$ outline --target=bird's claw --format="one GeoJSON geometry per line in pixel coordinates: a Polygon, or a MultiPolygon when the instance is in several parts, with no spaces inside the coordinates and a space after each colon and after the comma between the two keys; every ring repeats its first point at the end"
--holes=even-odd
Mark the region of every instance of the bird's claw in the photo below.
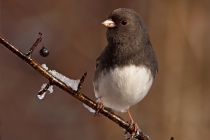
{"type": "Polygon", "coordinates": [[[100,99],[97,103],[97,109],[94,115],[94,117],[99,116],[100,116],[100,111],[104,109],[104,106],[101,100],[100,99]]]}
{"type": "Polygon", "coordinates": [[[131,140],[130,139],[135,137],[135,136],[139,135],[140,131],[139,127],[138,127],[137,123],[131,123],[129,127],[129,128],[134,129],[134,132],[131,132],[133,133],[128,136],[128,134],[129,134],[127,130],[125,130],[124,135],[124,136],[127,140],[131,140]]]}
{"type": "Polygon", "coordinates": [[[139,127],[137,123],[131,123],[132,126],[133,124],[134,129],[134,133],[136,133],[140,131],[139,127]]]}

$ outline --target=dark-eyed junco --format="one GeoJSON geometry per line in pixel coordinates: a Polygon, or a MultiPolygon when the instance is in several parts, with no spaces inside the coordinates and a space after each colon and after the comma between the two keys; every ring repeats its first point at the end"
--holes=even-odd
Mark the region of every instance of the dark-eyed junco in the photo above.
{"type": "Polygon", "coordinates": [[[127,112],[129,116],[132,125],[134,122],[129,112],[129,107],[137,103],[143,99],[148,92],[158,71],[158,64],[155,52],[151,45],[148,33],[146,27],[141,18],[136,12],[130,9],[124,8],[120,8],[115,10],[109,15],[107,20],[101,23],[107,27],[107,33],[106,33],[108,44],[97,59],[96,69],[95,71],[93,83],[96,98],[98,99],[97,102],[101,102],[104,106],[110,109],[115,112],[127,112]]]}

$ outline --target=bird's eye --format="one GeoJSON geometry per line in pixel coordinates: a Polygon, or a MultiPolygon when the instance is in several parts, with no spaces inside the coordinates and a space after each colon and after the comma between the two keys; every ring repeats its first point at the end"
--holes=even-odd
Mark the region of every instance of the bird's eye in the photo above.
{"type": "Polygon", "coordinates": [[[121,23],[122,25],[126,25],[127,23],[127,21],[126,20],[122,20],[121,23]]]}

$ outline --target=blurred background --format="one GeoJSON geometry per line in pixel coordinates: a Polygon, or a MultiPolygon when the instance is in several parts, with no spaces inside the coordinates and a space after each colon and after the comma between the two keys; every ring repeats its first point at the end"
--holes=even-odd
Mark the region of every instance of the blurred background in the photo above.
{"type": "MultiPolygon", "coordinates": [[[[209,139],[210,135],[210,19],[210,0],[158,0],[93,0],[89,1],[73,0],[62,0],[58,1],[54,0],[21,0],[17,1],[11,0],[0,0],[0,34],[10,41],[11,43],[24,52],[27,52],[37,38],[39,32],[43,32],[43,40],[44,46],[50,50],[50,55],[46,58],[40,57],[39,52],[42,46],[41,43],[33,54],[33,58],[41,64],[46,63],[49,68],[57,71],[73,79],[79,79],[86,70],[88,75],[83,86],[82,92],[91,99],[95,100],[92,84],[92,80],[95,67],[95,61],[107,43],[105,35],[107,29],[101,23],[106,20],[111,11],[117,8],[122,7],[132,8],[141,15],[149,31],[152,44],[157,53],[159,65],[159,72],[148,95],[139,103],[131,107],[130,111],[134,119],[138,124],[141,130],[153,140],[169,140],[172,135],[177,140],[186,140],[209,139]]],[[[45,78],[8,50],[4,46],[0,45],[0,140],[68,140],[72,139],[77,140],[83,139],[90,140],[123,140],[123,129],[119,127],[114,123],[103,116],[99,117],[93,117],[93,114],[86,110],[80,102],[65,92],[54,86],[53,94],[47,94],[43,100],[37,99],[37,94],[42,84],[48,82],[45,78]]],[[[129,120],[126,114],[119,113],[124,119],[129,120]]]]}

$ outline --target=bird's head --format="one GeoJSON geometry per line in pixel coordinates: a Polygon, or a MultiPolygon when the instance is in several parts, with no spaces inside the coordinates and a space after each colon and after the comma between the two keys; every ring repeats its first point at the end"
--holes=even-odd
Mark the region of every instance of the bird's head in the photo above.
{"type": "Polygon", "coordinates": [[[125,41],[139,41],[144,40],[145,37],[148,37],[148,35],[146,27],[143,22],[141,18],[136,12],[131,9],[124,8],[120,8],[115,10],[107,17],[109,18],[102,23],[102,24],[106,26],[108,28],[107,31],[107,37],[108,43],[122,43],[125,41]]]}

